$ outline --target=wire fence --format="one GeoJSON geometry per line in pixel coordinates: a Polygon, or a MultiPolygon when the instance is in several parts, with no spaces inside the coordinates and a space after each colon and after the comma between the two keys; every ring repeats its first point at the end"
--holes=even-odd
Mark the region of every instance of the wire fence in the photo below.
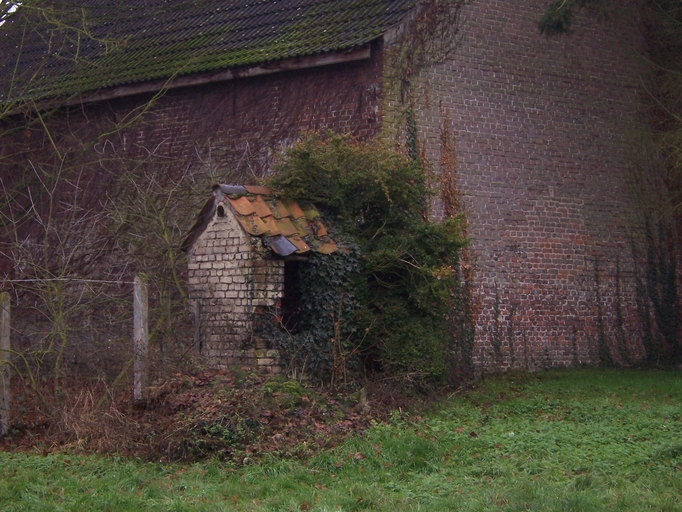
{"type": "Polygon", "coordinates": [[[190,313],[182,311],[184,304],[175,303],[156,289],[150,296],[150,285],[145,274],[137,274],[133,280],[118,280],[61,278],[4,280],[7,291],[0,293],[0,436],[6,434],[9,428],[12,397],[10,386],[13,381],[23,384],[22,388],[38,388],[53,385],[56,391],[60,382],[97,380],[115,388],[114,393],[127,389],[136,405],[145,403],[150,382],[161,376],[191,352],[192,329],[190,313]],[[46,294],[38,293],[33,289],[56,284],[66,285],[46,294]],[[85,288],[93,284],[107,288],[90,294],[85,288]]]}

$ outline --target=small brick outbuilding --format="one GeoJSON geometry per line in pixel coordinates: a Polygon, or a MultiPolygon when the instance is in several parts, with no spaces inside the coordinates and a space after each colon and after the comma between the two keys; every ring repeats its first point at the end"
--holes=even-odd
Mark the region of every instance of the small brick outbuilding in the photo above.
{"type": "Polygon", "coordinates": [[[288,262],[302,262],[313,252],[329,255],[339,249],[331,239],[314,206],[301,208],[295,201],[278,198],[272,190],[259,186],[215,185],[212,197],[207,201],[183,246],[188,255],[188,286],[195,317],[195,340],[201,351],[213,365],[221,367],[241,364],[273,373],[279,372],[279,353],[254,332],[254,323],[258,318],[276,321],[280,318],[285,289],[285,267],[288,262]]]}

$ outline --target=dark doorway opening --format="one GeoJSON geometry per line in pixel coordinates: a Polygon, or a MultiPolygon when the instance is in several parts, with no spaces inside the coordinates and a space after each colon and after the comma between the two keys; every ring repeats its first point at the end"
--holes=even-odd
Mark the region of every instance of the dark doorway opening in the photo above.
{"type": "Polygon", "coordinates": [[[284,267],[284,290],[281,304],[282,310],[281,319],[282,317],[282,324],[287,331],[292,334],[297,334],[301,328],[300,307],[302,296],[300,285],[299,272],[302,264],[303,266],[307,262],[295,261],[286,261],[284,267]]]}

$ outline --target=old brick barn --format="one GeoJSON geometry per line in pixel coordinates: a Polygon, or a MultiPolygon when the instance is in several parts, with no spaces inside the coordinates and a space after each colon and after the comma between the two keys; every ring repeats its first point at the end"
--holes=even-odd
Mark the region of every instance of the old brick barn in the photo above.
{"type": "MultiPolygon", "coordinates": [[[[665,336],[655,322],[651,299],[645,294],[647,217],[658,197],[656,176],[642,170],[645,163],[635,155],[652,153],[645,98],[646,42],[639,25],[636,1],[625,1],[605,25],[582,14],[574,21],[578,29],[570,38],[548,39],[539,35],[536,25],[548,3],[543,0],[361,0],[283,0],[117,1],[86,0],[77,14],[55,11],[68,19],[64,30],[50,30],[51,19],[25,5],[2,17],[2,46],[0,175],[5,189],[3,271],[8,283],[26,271],[15,256],[17,207],[11,202],[47,201],[27,193],[35,168],[59,168],[64,159],[77,156],[81,211],[94,211],[115,194],[120,176],[135,176],[138,193],[183,180],[184,209],[173,218],[169,250],[178,250],[213,183],[255,185],[272,171],[273,157],[307,131],[349,132],[362,139],[381,137],[415,149],[433,167],[437,182],[453,185],[466,216],[476,311],[474,361],[478,367],[527,369],[598,362],[607,356],[620,363],[644,358],[647,343],[665,344],[665,336]]],[[[204,355],[220,365],[244,361],[230,346],[236,333],[221,333],[201,325],[204,355]]],[[[115,242],[91,251],[108,264],[89,267],[100,279],[131,270],[118,259],[107,260],[115,242]]],[[[245,328],[240,294],[224,288],[223,306],[232,326],[245,328]]],[[[180,281],[189,282],[194,297],[209,297],[197,289],[199,263],[191,258],[189,273],[182,258],[171,261],[180,281]]],[[[436,221],[449,214],[447,201],[434,199],[429,215],[436,221]]],[[[207,278],[215,286],[228,277],[225,265],[207,278]]],[[[119,220],[118,229],[137,230],[134,217],[119,220]]],[[[239,341],[252,355],[263,346],[239,341]]],[[[224,199],[220,207],[236,211],[232,199],[224,199]]],[[[37,231],[27,228],[23,235],[28,244],[37,231]]],[[[197,318],[207,322],[208,301],[197,318]]],[[[249,308],[272,305],[266,296],[262,305],[249,302],[249,308]]],[[[232,218],[237,238],[246,236],[232,218]]],[[[61,186],[67,195],[75,180],[61,186]]],[[[132,236],[128,249],[140,241],[132,236]]]]}

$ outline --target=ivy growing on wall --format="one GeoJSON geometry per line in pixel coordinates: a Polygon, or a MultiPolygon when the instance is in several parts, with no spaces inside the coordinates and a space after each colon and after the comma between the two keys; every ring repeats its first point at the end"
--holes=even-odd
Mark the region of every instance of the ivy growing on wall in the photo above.
{"type": "Polygon", "coordinates": [[[422,70],[432,66],[440,64],[453,57],[462,40],[462,27],[464,22],[462,12],[470,0],[421,0],[404,24],[394,47],[390,49],[389,70],[390,80],[400,85],[400,91],[401,101],[406,101],[412,78],[419,75],[422,70]]]}
{"type": "Polygon", "coordinates": [[[614,7],[612,0],[558,0],[550,5],[546,10],[538,23],[538,28],[540,32],[548,37],[571,33],[573,20],[576,12],[583,9],[587,11],[594,17],[602,21],[608,19],[610,10],[614,7]]]}
{"type": "Polygon", "coordinates": [[[388,148],[380,141],[360,142],[347,135],[310,135],[286,152],[270,185],[300,203],[311,202],[318,208],[341,250],[332,256],[316,255],[299,269],[300,300],[297,332],[279,336],[279,343],[290,365],[321,379],[338,383],[362,372],[379,371],[394,375],[408,375],[424,379],[438,379],[446,376],[453,345],[448,322],[452,307],[458,257],[464,244],[459,217],[451,218],[442,223],[432,223],[422,220],[430,194],[420,163],[388,148]]]}

